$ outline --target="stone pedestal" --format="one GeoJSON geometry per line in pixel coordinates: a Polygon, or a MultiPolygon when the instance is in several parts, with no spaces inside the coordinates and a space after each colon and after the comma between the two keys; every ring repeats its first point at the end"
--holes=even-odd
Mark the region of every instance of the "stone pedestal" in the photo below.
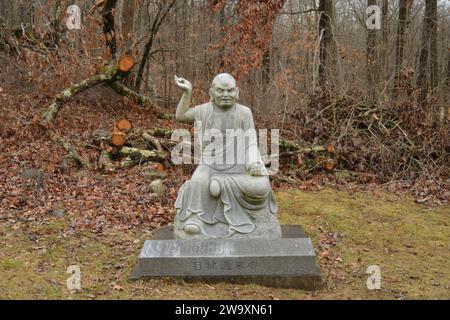
{"type": "Polygon", "coordinates": [[[314,290],[322,287],[322,280],[319,269],[315,261],[315,253],[310,239],[306,237],[300,226],[282,226],[282,238],[274,239],[221,239],[199,240],[185,240],[173,239],[173,229],[169,227],[160,229],[152,239],[145,242],[140,254],[138,263],[130,276],[130,280],[142,278],[152,278],[167,277],[180,278],[186,281],[199,281],[211,283],[218,282],[226,282],[243,284],[250,283],[274,287],[295,288],[314,290]]]}

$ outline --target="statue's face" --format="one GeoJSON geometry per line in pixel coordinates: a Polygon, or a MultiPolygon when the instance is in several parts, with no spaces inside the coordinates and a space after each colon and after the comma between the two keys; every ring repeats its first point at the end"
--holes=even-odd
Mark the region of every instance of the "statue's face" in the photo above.
{"type": "Polygon", "coordinates": [[[210,95],[212,100],[217,106],[225,108],[233,106],[236,102],[238,98],[238,94],[239,92],[234,79],[230,76],[224,76],[215,79],[210,90],[210,95]]]}

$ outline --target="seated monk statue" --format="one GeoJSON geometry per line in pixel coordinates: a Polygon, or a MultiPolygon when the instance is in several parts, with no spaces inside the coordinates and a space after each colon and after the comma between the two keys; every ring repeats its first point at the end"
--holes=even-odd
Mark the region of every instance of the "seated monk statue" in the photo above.
{"type": "Polygon", "coordinates": [[[201,150],[199,164],[191,179],[185,182],[180,189],[175,204],[174,236],[178,239],[245,238],[281,238],[281,229],[276,217],[277,205],[266,169],[259,153],[252,112],[248,107],[236,103],[239,93],[235,79],[229,74],[223,73],[215,76],[210,89],[210,102],[190,108],[192,93],[192,85],[188,80],[175,76],[175,82],[183,91],[176,113],[176,120],[185,123],[194,123],[197,135],[196,142],[201,150]],[[246,134],[248,143],[240,143],[235,138],[240,135],[235,133],[246,134]]]}

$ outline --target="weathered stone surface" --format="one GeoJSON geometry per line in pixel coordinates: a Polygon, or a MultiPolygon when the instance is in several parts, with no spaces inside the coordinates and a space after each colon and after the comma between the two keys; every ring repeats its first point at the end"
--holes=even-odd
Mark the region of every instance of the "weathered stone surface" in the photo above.
{"type": "Polygon", "coordinates": [[[64,216],[66,211],[66,209],[64,208],[58,208],[52,211],[52,213],[53,216],[59,217],[59,218],[64,216]]]}
{"type": "Polygon", "coordinates": [[[254,283],[267,286],[312,289],[320,288],[322,282],[319,269],[315,262],[315,253],[310,239],[305,237],[303,231],[298,226],[287,226],[281,229],[288,235],[297,237],[272,239],[220,239],[198,240],[170,240],[171,232],[170,228],[163,229],[156,233],[154,239],[166,239],[164,240],[149,240],[145,242],[139,257],[139,262],[129,279],[137,279],[143,277],[170,277],[181,278],[186,281],[224,282],[239,283],[254,283]]]}
{"type": "Polygon", "coordinates": [[[42,179],[43,175],[43,172],[40,170],[30,169],[26,169],[21,172],[21,176],[26,179],[38,180],[42,179]]]}
{"type": "Polygon", "coordinates": [[[152,182],[149,187],[151,191],[159,196],[161,196],[165,193],[166,189],[162,181],[163,180],[158,179],[153,181],[152,182]]]}
{"type": "MultiPolygon", "coordinates": [[[[281,233],[283,238],[305,238],[307,237],[303,230],[301,226],[297,225],[281,225],[281,233]]],[[[174,225],[166,225],[156,230],[152,237],[152,240],[174,240],[174,225]]]]}
{"type": "Polygon", "coordinates": [[[174,235],[177,240],[202,240],[222,238],[232,239],[249,238],[281,238],[280,225],[275,215],[278,209],[268,174],[260,153],[251,109],[238,103],[239,90],[236,85],[236,81],[230,74],[222,73],[213,78],[210,90],[211,101],[191,108],[192,85],[188,80],[175,76],[175,84],[184,91],[176,110],[176,121],[193,124],[199,136],[195,139],[194,148],[200,150],[196,157],[200,162],[191,178],[180,187],[175,204],[174,235]]]}

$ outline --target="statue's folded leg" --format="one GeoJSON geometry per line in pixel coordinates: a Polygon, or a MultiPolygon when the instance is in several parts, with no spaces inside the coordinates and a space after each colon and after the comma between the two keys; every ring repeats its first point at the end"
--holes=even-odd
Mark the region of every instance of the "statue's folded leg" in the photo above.
{"type": "Polygon", "coordinates": [[[217,222],[214,216],[219,199],[211,197],[209,186],[210,184],[211,168],[205,165],[199,165],[195,171],[191,179],[187,181],[178,196],[179,198],[176,203],[178,218],[181,222],[179,226],[188,234],[200,234],[204,228],[203,223],[212,224],[217,222]]]}

